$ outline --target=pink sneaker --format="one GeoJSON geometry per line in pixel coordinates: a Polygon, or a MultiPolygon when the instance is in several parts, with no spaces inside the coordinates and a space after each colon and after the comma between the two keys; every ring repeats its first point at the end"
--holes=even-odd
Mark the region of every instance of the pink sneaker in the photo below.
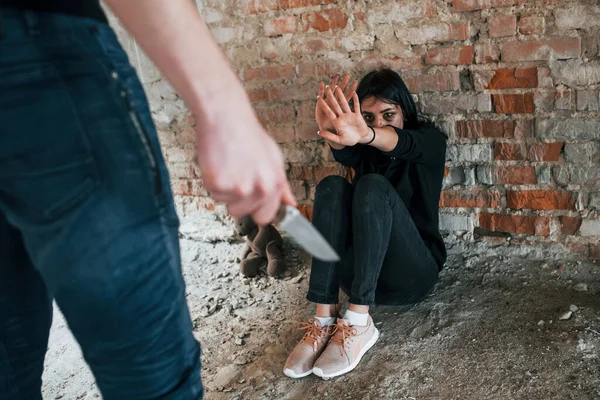
{"type": "Polygon", "coordinates": [[[311,374],[313,370],[313,365],[315,361],[323,351],[331,337],[330,332],[335,325],[331,325],[327,327],[323,328],[318,320],[314,319],[310,319],[308,323],[304,322],[299,325],[298,329],[306,331],[299,343],[297,344],[288,357],[284,367],[284,374],[292,378],[301,378],[311,374]]]}
{"type": "Polygon", "coordinates": [[[369,316],[367,326],[352,326],[349,321],[342,319],[337,319],[337,324],[334,329],[333,335],[326,348],[314,364],[313,373],[321,378],[328,379],[344,374],[354,369],[358,364],[363,356],[375,343],[379,337],[379,332],[373,323],[371,316],[369,316]]]}

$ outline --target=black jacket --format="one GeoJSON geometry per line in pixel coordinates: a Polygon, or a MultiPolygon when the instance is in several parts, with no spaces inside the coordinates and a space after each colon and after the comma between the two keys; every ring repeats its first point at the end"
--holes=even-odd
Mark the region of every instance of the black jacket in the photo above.
{"type": "Polygon", "coordinates": [[[441,271],[446,259],[446,250],[439,229],[439,202],[444,174],[446,143],[446,136],[432,124],[428,124],[417,130],[395,129],[398,136],[398,142],[395,148],[389,152],[383,152],[371,146],[357,145],[339,150],[332,149],[333,154],[336,161],[355,170],[354,185],[364,174],[375,173],[385,176],[396,189],[400,197],[406,205],[421,236],[431,252],[441,271]]]}

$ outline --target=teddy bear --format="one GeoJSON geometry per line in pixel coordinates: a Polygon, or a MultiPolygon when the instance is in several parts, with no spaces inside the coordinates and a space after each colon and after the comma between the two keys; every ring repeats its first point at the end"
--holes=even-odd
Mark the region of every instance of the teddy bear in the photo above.
{"type": "Polygon", "coordinates": [[[259,226],[252,220],[251,216],[245,216],[236,220],[236,232],[246,240],[246,246],[242,255],[240,265],[240,271],[244,276],[251,277],[256,275],[260,267],[266,262],[268,276],[277,277],[284,271],[285,267],[283,259],[283,240],[280,234],[274,226],[270,224],[259,226]]]}

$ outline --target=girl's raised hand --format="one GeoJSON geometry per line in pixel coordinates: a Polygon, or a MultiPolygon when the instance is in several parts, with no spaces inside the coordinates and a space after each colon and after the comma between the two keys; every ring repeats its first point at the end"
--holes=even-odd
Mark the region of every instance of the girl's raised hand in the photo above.
{"type": "Polygon", "coordinates": [[[351,93],[350,98],[353,102],[353,110],[350,106],[345,94],[339,86],[333,90],[328,86],[324,91],[324,98],[320,97],[317,101],[317,106],[331,123],[335,131],[321,129],[320,134],[323,138],[332,143],[343,146],[354,146],[370,134],[370,130],[367,125],[362,116],[358,96],[355,91],[351,93]]]}
{"type": "MultiPolygon", "coordinates": [[[[338,74],[333,79],[329,87],[335,89],[339,82],[339,87],[344,94],[346,101],[350,101],[354,92],[358,86],[358,81],[354,81],[348,86],[350,82],[350,74],[345,74],[340,83],[340,75],[338,74]]],[[[315,115],[316,121],[321,131],[333,131],[334,129],[332,124],[323,110],[318,106],[318,101],[315,110],[315,115]]],[[[323,82],[319,82],[318,97],[323,99],[327,97],[326,88],[327,87],[323,82]]]]}

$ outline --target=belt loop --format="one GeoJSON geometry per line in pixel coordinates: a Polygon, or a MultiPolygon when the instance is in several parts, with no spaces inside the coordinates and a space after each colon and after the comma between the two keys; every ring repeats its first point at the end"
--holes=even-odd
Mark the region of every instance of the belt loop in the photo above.
{"type": "Polygon", "coordinates": [[[37,36],[41,34],[39,17],[37,12],[27,10],[23,12],[28,31],[30,36],[37,36]]]}

